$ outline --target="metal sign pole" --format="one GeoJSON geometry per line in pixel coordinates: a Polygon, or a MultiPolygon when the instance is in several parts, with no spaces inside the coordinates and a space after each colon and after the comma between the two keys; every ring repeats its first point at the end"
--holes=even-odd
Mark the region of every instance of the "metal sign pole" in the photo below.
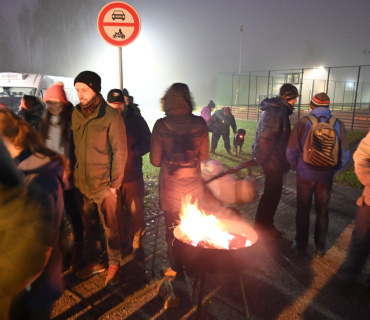
{"type": "Polygon", "coordinates": [[[123,90],[123,80],[122,63],[122,47],[119,47],[119,68],[120,76],[119,74],[120,82],[120,89],[123,90]]]}

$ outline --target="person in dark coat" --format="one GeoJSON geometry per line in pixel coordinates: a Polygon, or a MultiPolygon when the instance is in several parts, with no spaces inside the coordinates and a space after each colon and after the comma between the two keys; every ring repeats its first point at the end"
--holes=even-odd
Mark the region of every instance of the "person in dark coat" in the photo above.
{"type": "Polygon", "coordinates": [[[289,116],[293,113],[293,108],[298,96],[298,91],[296,87],[290,84],[284,84],[280,89],[280,96],[263,100],[260,105],[262,112],[255,134],[255,140],[252,147],[255,163],[262,166],[265,176],[265,187],[258,206],[255,221],[255,226],[257,230],[264,232],[273,237],[282,237],[281,232],[276,229],[274,225],[274,215],[279,203],[281,196],[283,184],[283,175],[290,170],[290,165],[286,158],[286,149],[291,131],[289,116]]]}
{"type": "Polygon", "coordinates": [[[24,95],[21,100],[20,105],[20,109],[18,113],[21,117],[25,120],[34,128],[38,130],[40,130],[41,126],[43,113],[45,109],[45,108],[40,99],[34,96],[28,95],[24,95]]]}
{"type": "Polygon", "coordinates": [[[173,237],[173,230],[171,227],[178,224],[181,205],[184,195],[190,194],[193,200],[199,199],[203,199],[204,190],[201,174],[200,163],[206,160],[209,155],[209,138],[207,126],[203,118],[192,114],[193,107],[188,86],[181,83],[174,83],[167,91],[161,101],[163,110],[167,117],[157,120],[154,126],[152,134],[150,152],[150,160],[153,166],[160,167],[159,182],[159,202],[160,208],[164,211],[166,227],[166,238],[168,249],[170,268],[163,270],[163,274],[167,276],[175,276],[177,272],[182,271],[182,266],[178,264],[175,259],[172,245],[173,237]],[[179,132],[186,132],[190,135],[193,148],[193,155],[190,166],[180,165],[179,162],[175,162],[174,151],[175,150],[179,132]]]}
{"type": "MultiPolygon", "coordinates": [[[[144,197],[144,184],[142,168],[142,157],[150,151],[150,145],[151,133],[147,124],[143,117],[135,113],[131,106],[125,104],[123,94],[120,89],[113,89],[108,93],[107,100],[108,104],[120,113],[124,121],[126,127],[127,147],[127,151],[128,155],[126,165],[124,169],[124,176],[117,200],[117,209],[116,213],[120,230],[121,247],[126,248],[130,250],[130,246],[127,246],[127,238],[124,231],[124,218],[122,209],[123,204],[128,215],[128,231],[129,235],[132,239],[133,255],[135,259],[144,259],[143,240],[146,232],[145,228],[143,199],[144,197]]],[[[127,250],[122,251],[127,252],[127,250]]]]}
{"type": "Polygon", "coordinates": [[[231,112],[230,107],[225,107],[220,110],[215,111],[212,116],[213,120],[212,127],[212,134],[211,153],[215,153],[219,139],[222,136],[224,142],[224,146],[227,152],[227,153],[231,155],[230,150],[231,150],[230,141],[230,125],[232,128],[235,135],[237,129],[235,119],[231,112]]]}
{"type": "Polygon", "coordinates": [[[63,192],[67,179],[66,171],[67,167],[63,158],[58,154],[44,145],[41,135],[25,121],[14,116],[11,112],[2,109],[0,112],[0,133],[3,137],[5,145],[12,158],[18,163],[18,168],[21,169],[25,180],[31,187],[35,186],[41,188],[47,195],[51,197],[53,205],[48,214],[51,221],[52,239],[50,245],[52,249],[50,256],[44,269],[40,276],[32,283],[30,289],[25,292],[24,296],[19,303],[19,313],[22,309],[22,316],[18,319],[25,319],[29,317],[32,319],[46,319],[51,313],[54,302],[59,299],[64,290],[61,280],[61,271],[62,259],[58,245],[59,233],[64,205],[63,200],[63,192]]]}
{"type": "Polygon", "coordinates": [[[130,96],[128,91],[125,87],[122,91],[123,92],[124,100],[124,101],[126,105],[131,107],[131,108],[136,114],[141,115],[141,111],[139,107],[138,108],[138,104],[134,103],[134,99],[133,96],[130,96]]]}

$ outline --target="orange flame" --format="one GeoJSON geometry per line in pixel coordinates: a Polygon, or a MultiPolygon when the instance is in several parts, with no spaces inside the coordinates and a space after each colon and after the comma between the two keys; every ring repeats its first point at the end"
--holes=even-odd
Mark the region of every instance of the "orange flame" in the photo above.
{"type": "Polygon", "coordinates": [[[202,211],[198,210],[198,206],[196,201],[194,205],[191,202],[191,196],[187,195],[183,200],[182,205],[180,216],[181,223],[180,223],[179,227],[184,235],[185,235],[190,239],[193,246],[197,246],[199,242],[203,240],[210,241],[216,245],[229,250],[229,245],[234,236],[225,231],[222,231],[220,225],[219,220],[213,215],[207,215],[202,211]]]}

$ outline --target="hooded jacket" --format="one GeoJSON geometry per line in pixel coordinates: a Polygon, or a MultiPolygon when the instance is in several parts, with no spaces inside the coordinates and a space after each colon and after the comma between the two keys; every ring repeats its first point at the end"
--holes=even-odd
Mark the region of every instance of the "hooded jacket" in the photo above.
{"type": "Polygon", "coordinates": [[[234,133],[236,133],[236,124],[234,116],[230,113],[227,117],[223,114],[224,108],[220,109],[222,110],[218,110],[213,113],[212,117],[214,118],[213,127],[213,132],[217,132],[221,134],[229,134],[230,132],[230,125],[232,128],[234,133]]]}
{"type": "Polygon", "coordinates": [[[20,112],[19,110],[19,115],[25,120],[34,128],[37,130],[41,130],[42,119],[43,113],[45,109],[45,106],[41,103],[30,109],[25,109],[21,108],[20,112]]]}
{"type": "Polygon", "coordinates": [[[256,129],[254,142],[252,146],[252,150],[255,161],[265,169],[276,170],[285,172],[289,171],[290,166],[286,158],[286,149],[291,131],[289,116],[293,113],[293,107],[283,97],[274,97],[276,98],[266,99],[261,102],[260,107],[262,113],[256,129]]]}
{"type": "Polygon", "coordinates": [[[203,185],[200,168],[200,163],[208,158],[209,154],[209,136],[206,124],[203,118],[192,114],[192,108],[189,91],[187,86],[183,84],[173,84],[165,96],[164,107],[165,107],[166,117],[156,121],[152,133],[150,153],[150,160],[153,166],[160,167],[159,182],[159,202],[161,210],[176,213],[180,212],[182,198],[187,194],[191,194],[194,199],[203,199],[203,185]],[[181,168],[172,173],[170,166],[170,161],[176,141],[177,135],[181,131],[189,131],[192,139],[193,146],[197,160],[197,166],[188,168],[181,168]]]}
{"type": "MultiPolygon", "coordinates": [[[[338,119],[334,127],[337,135],[339,144],[338,163],[335,169],[331,170],[323,171],[314,170],[306,165],[303,160],[303,150],[309,132],[312,126],[311,121],[306,117],[302,117],[295,125],[290,137],[286,151],[287,159],[291,165],[291,169],[299,174],[299,176],[308,181],[323,183],[331,182],[336,171],[341,169],[349,160],[350,154],[349,146],[345,129],[343,122],[338,119]]],[[[331,116],[331,112],[329,108],[325,107],[317,107],[309,113],[319,118],[323,116],[328,120],[331,116]]]]}
{"type": "Polygon", "coordinates": [[[124,169],[127,158],[127,151],[126,130],[122,118],[118,112],[107,104],[103,98],[101,103],[89,117],[85,118],[81,111],[80,105],[77,105],[72,115],[72,124],[73,136],[75,147],[76,162],[74,176],[74,184],[80,191],[83,195],[90,195],[103,190],[108,187],[118,189],[120,188],[124,175],[124,169]]]}
{"type": "Polygon", "coordinates": [[[127,161],[125,167],[124,173],[124,177],[122,183],[126,183],[141,180],[143,179],[142,164],[142,156],[143,156],[150,151],[150,147],[151,133],[149,128],[144,118],[137,114],[135,112],[131,107],[132,106],[127,106],[121,114],[123,118],[126,127],[127,145],[127,161]]]}

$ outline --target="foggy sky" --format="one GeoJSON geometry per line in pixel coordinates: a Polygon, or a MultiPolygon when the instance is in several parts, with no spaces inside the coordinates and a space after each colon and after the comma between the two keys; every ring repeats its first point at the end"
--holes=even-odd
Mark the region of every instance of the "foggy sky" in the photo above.
{"type": "MultiPolygon", "coordinates": [[[[159,109],[159,100],[166,89],[174,82],[183,82],[188,84],[198,106],[206,105],[210,99],[216,100],[216,78],[218,73],[239,72],[239,52],[240,26],[245,25],[242,37],[242,72],[262,70],[322,66],[344,66],[365,64],[364,50],[370,50],[370,0],[347,1],[339,0],[304,1],[280,0],[132,0],[127,2],[137,10],[142,21],[141,33],[135,42],[123,49],[123,68],[124,84],[141,108],[159,109]]],[[[2,0],[0,15],[0,71],[28,72],[73,77],[83,70],[93,70],[102,76],[103,96],[113,87],[119,87],[118,49],[110,46],[100,37],[96,25],[97,16],[101,8],[110,1],[88,0],[2,0]],[[83,3],[85,7],[77,7],[78,15],[68,11],[72,2],[83,3]],[[44,8],[35,13],[35,8],[44,8]],[[41,32],[43,37],[37,37],[41,32]]]]}

